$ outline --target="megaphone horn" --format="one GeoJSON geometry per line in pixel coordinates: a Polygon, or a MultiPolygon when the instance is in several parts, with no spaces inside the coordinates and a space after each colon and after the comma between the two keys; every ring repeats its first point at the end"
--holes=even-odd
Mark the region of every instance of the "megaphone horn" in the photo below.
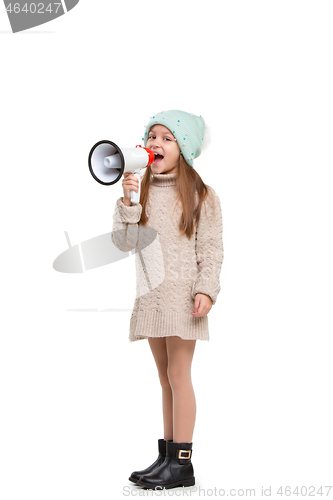
{"type": "Polygon", "coordinates": [[[153,163],[155,157],[154,153],[150,149],[137,146],[134,148],[119,148],[113,141],[103,140],[95,144],[90,151],[88,161],[90,171],[95,180],[100,183],[106,185],[110,185],[114,184],[120,180],[124,172],[132,172],[139,181],[139,188],[138,192],[131,190],[131,202],[135,204],[139,203],[140,197],[141,178],[140,173],[143,168],[145,168],[153,163]]]}
{"type": "Polygon", "coordinates": [[[121,177],[123,175],[125,162],[121,149],[113,142],[107,140],[103,140],[96,143],[92,148],[89,154],[88,162],[90,171],[95,180],[100,183],[106,185],[111,185],[117,182],[121,177]],[[112,165],[105,165],[104,159],[114,157],[117,161],[112,165]]]}

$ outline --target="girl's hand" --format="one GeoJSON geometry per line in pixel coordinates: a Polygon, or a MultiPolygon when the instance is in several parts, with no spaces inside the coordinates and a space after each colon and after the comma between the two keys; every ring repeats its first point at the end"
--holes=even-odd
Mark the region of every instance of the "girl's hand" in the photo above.
{"type": "Polygon", "coordinates": [[[194,310],[195,311],[191,312],[192,316],[199,317],[201,317],[206,316],[211,309],[212,307],[212,303],[211,299],[208,295],[199,293],[195,295],[194,310]]]}
{"type": "Polygon", "coordinates": [[[139,180],[135,177],[134,173],[126,172],[123,174],[124,178],[122,182],[122,183],[124,194],[124,201],[130,202],[131,204],[131,198],[130,191],[133,190],[138,193],[139,185],[139,180]]]}

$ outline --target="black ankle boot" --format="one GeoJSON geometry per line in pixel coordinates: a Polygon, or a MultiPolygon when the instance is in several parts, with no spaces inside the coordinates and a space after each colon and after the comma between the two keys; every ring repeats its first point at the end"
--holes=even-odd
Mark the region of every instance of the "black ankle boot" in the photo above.
{"type": "Polygon", "coordinates": [[[139,471],[134,471],[129,478],[130,482],[136,483],[140,476],[151,472],[161,465],[163,462],[165,458],[166,454],[166,441],[163,439],[159,439],[158,442],[158,449],[159,453],[158,457],[154,463],[147,468],[143,470],[139,471]]]}
{"type": "Polygon", "coordinates": [[[195,480],[193,466],[191,462],[192,448],[192,443],[176,443],[167,441],[166,444],[166,457],[163,463],[156,469],[150,473],[142,475],[136,484],[146,489],[168,489],[180,486],[192,486],[195,484],[195,480]]]}

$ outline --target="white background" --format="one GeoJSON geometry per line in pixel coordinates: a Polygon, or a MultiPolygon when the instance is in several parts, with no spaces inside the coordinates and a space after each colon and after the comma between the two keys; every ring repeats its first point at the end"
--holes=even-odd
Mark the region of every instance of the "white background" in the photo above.
{"type": "Polygon", "coordinates": [[[211,132],[211,143],[194,165],[204,182],[213,187],[221,199],[225,253],[221,276],[221,293],[209,314],[210,342],[197,341],[192,373],[198,413],[193,439],[193,462],[197,488],[214,490],[252,488],[260,498],[262,486],[271,490],[275,499],[277,487],[332,486],[332,114],[333,110],[332,23],[333,7],[331,1],[181,1],[156,2],[83,0],[71,11],[50,23],[12,35],[4,7],[0,9],[1,76],[1,335],[0,368],[1,495],[2,499],[93,500],[140,493],[127,479],[132,471],[147,467],[157,458],[157,439],[163,436],[161,391],[153,358],[146,340],[128,342],[129,319],[135,296],[135,256],[83,274],[62,274],[52,269],[54,259],[68,247],[64,231],[68,231],[72,245],[110,231],[115,203],[122,194],[121,182],[109,188],[96,183],[89,173],[87,159],[91,146],[103,138],[130,147],[140,143],[144,126],[154,112],[178,108],[204,117],[211,132]],[[96,312],[68,310],[93,308],[96,312]]]}

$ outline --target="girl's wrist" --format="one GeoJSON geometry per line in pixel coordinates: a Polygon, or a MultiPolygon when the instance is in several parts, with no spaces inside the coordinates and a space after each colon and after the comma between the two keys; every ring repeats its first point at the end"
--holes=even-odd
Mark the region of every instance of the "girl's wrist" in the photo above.
{"type": "Polygon", "coordinates": [[[127,200],[125,200],[124,196],[122,199],[123,204],[127,206],[132,206],[132,202],[127,200]]]}

